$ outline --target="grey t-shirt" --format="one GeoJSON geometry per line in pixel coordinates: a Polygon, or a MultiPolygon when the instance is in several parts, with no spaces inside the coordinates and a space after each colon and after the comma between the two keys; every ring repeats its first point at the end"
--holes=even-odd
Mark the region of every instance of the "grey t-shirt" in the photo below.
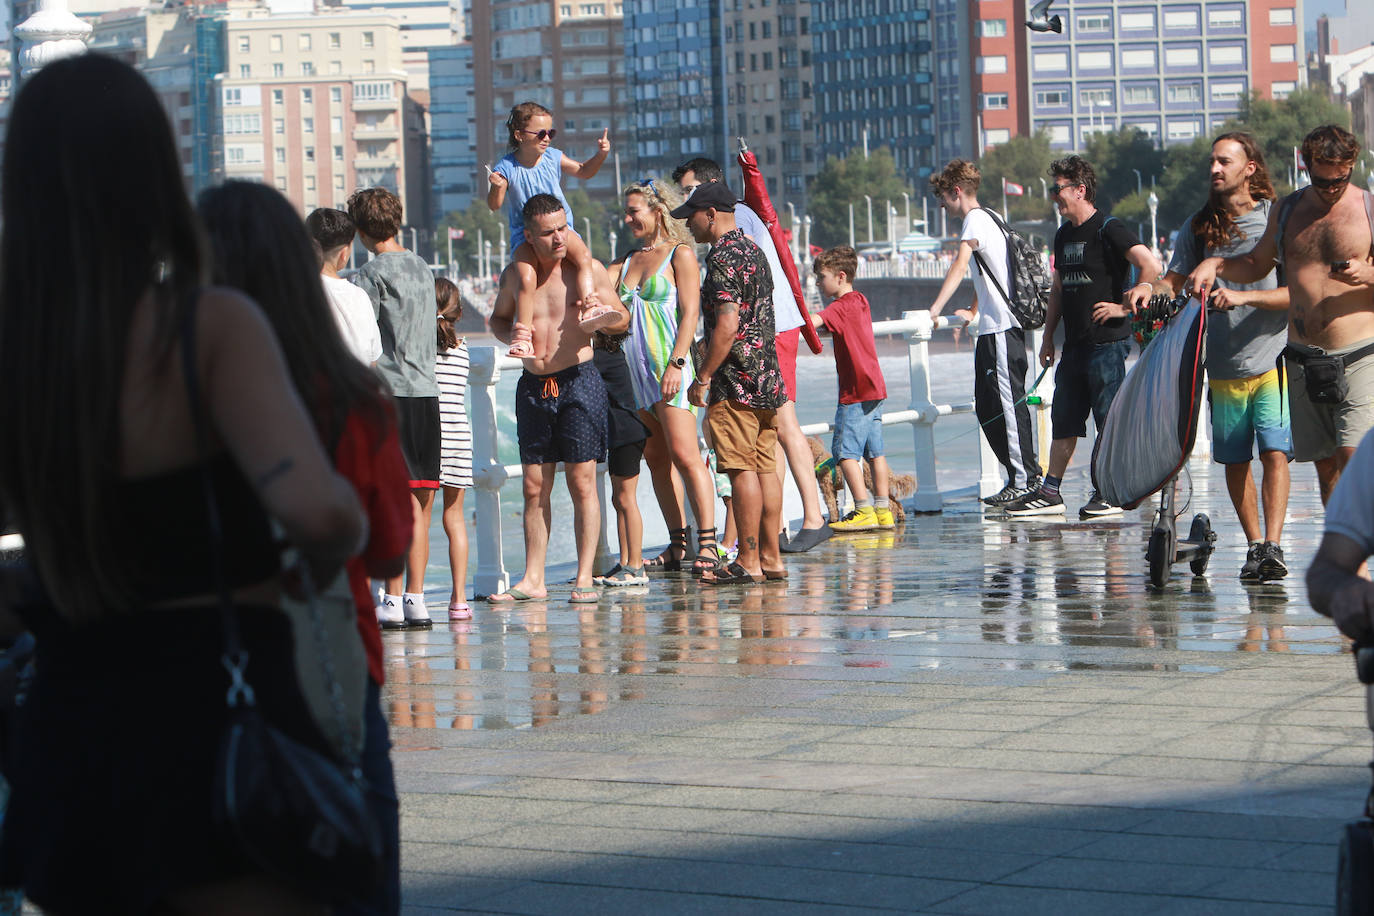
{"type": "Polygon", "coordinates": [[[438,388],[435,377],[436,355],[436,305],[433,275],[423,259],[408,251],[377,254],[359,269],[353,281],[369,295],[377,319],[382,345],[382,354],[377,363],[377,370],[396,397],[438,397],[438,388]]]}
{"type": "MultiPolygon", "coordinates": [[[[1286,310],[1264,310],[1247,305],[1226,311],[1210,311],[1207,316],[1207,369],[1209,377],[1220,380],[1252,378],[1275,368],[1276,361],[1287,340],[1288,316],[1286,310]]],[[[1205,256],[1231,257],[1248,253],[1258,244],[1266,229],[1272,202],[1264,200],[1236,220],[1241,235],[1222,247],[1206,250],[1205,256]]],[[[1191,229],[1195,213],[1183,224],[1168,270],[1188,276],[1203,258],[1197,252],[1197,240],[1191,229]]],[[[1247,284],[1232,283],[1218,279],[1216,284],[1239,290],[1274,289],[1278,286],[1276,273],[1272,271],[1258,282],[1247,284]]]]}
{"type": "Polygon", "coordinates": [[[1374,555],[1374,440],[1367,434],[1343,471],[1326,507],[1325,531],[1345,536],[1360,545],[1366,556],[1374,555]]]}

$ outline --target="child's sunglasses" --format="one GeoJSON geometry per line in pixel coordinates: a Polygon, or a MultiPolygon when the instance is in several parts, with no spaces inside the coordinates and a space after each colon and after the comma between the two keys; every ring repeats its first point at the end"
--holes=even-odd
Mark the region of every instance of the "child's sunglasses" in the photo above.
{"type": "Polygon", "coordinates": [[[542,129],[538,131],[530,131],[522,129],[522,133],[533,136],[537,142],[542,141],[547,137],[551,141],[556,137],[557,129],[542,129]]]}

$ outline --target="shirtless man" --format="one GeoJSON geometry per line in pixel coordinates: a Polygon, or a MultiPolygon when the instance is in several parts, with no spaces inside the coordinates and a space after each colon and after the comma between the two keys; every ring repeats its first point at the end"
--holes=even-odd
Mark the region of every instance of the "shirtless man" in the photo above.
{"type": "Polygon", "coordinates": [[[1374,249],[1374,200],[1367,192],[1350,186],[1351,171],[1360,151],[1357,139],[1341,127],[1326,125],[1310,132],[1300,147],[1313,183],[1272,208],[1264,236],[1250,253],[1225,259],[1214,257],[1203,260],[1187,279],[1187,286],[1205,298],[1218,278],[1241,283],[1256,282],[1271,270],[1276,260],[1283,268],[1290,297],[1287,347],[1284,352],[1288,372],[1292,439],[1296,461],[1315,461],[1324,506],[1343,470],[1364,435],[1374,424],[1374,249]],[[1336,357],[1328,368],[1315,361],[1327,356],[1336,357]]]}
{"type": "MultiPolygon", "coordinates": [[[[526,240],[533,249],[536,271],[532,333],[535,353],[547,355],[523,359],[525,368],[516,388],[517,431],[523,474],[526,568],[522,579],[504,593],[488,597],[490,603],[502,604],[547,597],[545,565],[551,522],[551,496],[557,462],[562,461],[573,508],[578,565],[570,603],[593,604],[599,600],[591,579],[600,523],[600,507],[596,484],[596,464],[606,457],[607,397],[603,381],[592,363],[591,337],[578,326],[577,268],[567,259],[568,220],[562,202],[550,194],[532,196],[522,209],[526,240]]],[[[511,342],[520,281],[512,264],[503,271],[489,326],[500,341],[511,342]]],[[[617,310],[620,321],[604,330],[615,332],[627,328],[630,316],[619,303],[604,267],[593,260],[593,271],[601,300],[617,310]]]]}

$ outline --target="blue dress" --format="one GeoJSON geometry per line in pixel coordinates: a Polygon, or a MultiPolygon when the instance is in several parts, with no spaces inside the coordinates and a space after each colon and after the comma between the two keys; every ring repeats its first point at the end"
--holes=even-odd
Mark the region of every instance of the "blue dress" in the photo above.
{"type": "Polygon", "coordinates": [[[537,194],[545,193],[555,196],[562,202],[567,213],[569,227],[574,227],[574,217],[561,188],[561,164],[563,155],[560,150],[550,147],[532,169],[521,165],[513,153],[509,153],[498,162],[493,170],[501,174],[509,182],[504,202],[507,208],[511,253],[524,241],[524,231],[522,211],[527,201],[537,194]]]}

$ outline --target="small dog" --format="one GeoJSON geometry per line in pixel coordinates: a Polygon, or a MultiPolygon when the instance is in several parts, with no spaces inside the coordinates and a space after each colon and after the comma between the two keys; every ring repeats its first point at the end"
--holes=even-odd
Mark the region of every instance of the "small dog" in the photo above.
{"type": "MultiPolygon", "coordinates": [[[[839,492],[843,490],[845,485],[837,463],[831,461],[831,456],[818,437],[810,436],[808,441],[813,457],[819,489],[825,501],[831,521],[842,518],[839,508],[839,492]]],[[[913,474],[892,474],[889,484],[890,507],[897,525],[905,522],[905,511],[901,501],[916,493],[916,482],[913,474]]],[[[872,495],[873,485],[871,469],[866,461],[860,463],[863,469],[865,485],[872,495]]]]}

